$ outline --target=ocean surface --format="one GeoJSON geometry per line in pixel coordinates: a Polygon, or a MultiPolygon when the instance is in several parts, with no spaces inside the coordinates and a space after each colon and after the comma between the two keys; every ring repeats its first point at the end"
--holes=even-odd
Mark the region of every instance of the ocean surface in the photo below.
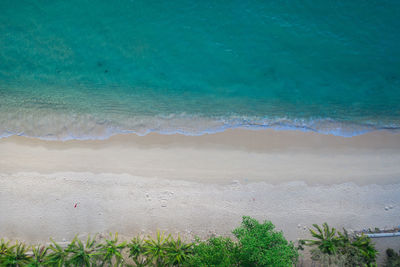
{"type": "Polygon", "coordinates": [[[197,135],[216,132],[231,128],[303,130],[345,136],[351,136],[382,129],[397,132],[400,127],[400,0],[313,0],[268,1],[154,0],[64,0],[0,0],[0,137],[19,135],[49,139],[103,139],[118,133],[135,133],[141,135],[151,132],[197,135]]]}

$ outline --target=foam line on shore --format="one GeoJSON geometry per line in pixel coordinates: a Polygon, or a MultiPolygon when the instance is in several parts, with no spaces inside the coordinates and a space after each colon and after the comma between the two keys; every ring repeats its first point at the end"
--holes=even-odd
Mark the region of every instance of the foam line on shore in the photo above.
{"type": "Polygon", "coordinates": [[[325,119],[299,119],[277,118],[272,119],[253,117],[240,117],[234,116],[225,118],[221,117],[209,118],[200,116],[180,115],[126,118],[117,120],[104,120],[88,116],[74,116],[72,119],[65,115],[59,115],[52,116],[48,115],[42,118],[38,118],[37,125],[30,125],[31,119],[25,123],[18,120],[5,120],[0,127],[0,139],[12,136],[23,136],[47,140],[59,140],[63,141],[74,140],[105,140],[120,134],[134,134],[139,136],[143,136],[153,133],[168,135],[178,134],[188,136],[198,136],[223,132],[232,129],[262,130],[271,129],[282,131],[294,131],[313,132],[321,134],[345,137],[351,137],[361,135],[372,132],[386,131],[394,133],[400,133],[400,126],[392,124],[362,123],[339,121],[327,118],[325,119]]]}

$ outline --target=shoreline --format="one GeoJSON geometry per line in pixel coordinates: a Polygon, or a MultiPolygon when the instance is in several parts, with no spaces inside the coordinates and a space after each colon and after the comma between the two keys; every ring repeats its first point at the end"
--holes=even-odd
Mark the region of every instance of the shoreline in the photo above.
{"type": "Polygon", "coordinates": [[[72,122],[66,114],[58,114],[62,117],[56,119],[50,111],[51,117],[44,113],[34,120],[41,126],[30,125],[32,117],[27,121],[22,121],[11,119],[3,121],[3,128],[0,134],[0,139],[18,136],[46,141],[105,141],[111,138],[128,135],[134,135],[142,137],[149,135],[174,135],[194,137],[219,134],[229,131],[276,131],[280,132],[291,131],[348,138],[368,134],[385,133],[400,134],[400,125],[397,125],[397,121],[387,121],[382,124],[378,121],[372,122],[354,122],[331,119],[293,119],[279,118],[271,119],[252,117],[235,116],[209,117],[192,115],[150,116],[140,116],[122,119],[121,122],[128,121],[134,124],[111,125],[86,116],[80,117],[73,117],[72,122]],[[49,129],[46,125],[54,127],[49,129]],[[11,122],[17,125],[9,124],[11,122]]]}

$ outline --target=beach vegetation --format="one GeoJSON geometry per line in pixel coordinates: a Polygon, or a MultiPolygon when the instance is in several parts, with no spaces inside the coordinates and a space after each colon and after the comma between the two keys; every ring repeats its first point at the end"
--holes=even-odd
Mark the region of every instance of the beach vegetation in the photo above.
{"type": "Polygon", "coordinates": [[[46,263],[47,265],[60,267],[65,265],[67,259],[70,252],[63,248],[60,244],[56,243],[53,239],[49,239],[51,240],[51,244],[48,248],[48,253],[46,259],[46,263]]]}
{"type": "Polygon", "coordinates": [[[183,242],[179,235],[176,239],[172,238],[171,237],[167,243],[166,252],[166,262],[168,265],[175,266],[181,266],[185,263],[186,263],[193,253],[193,243],[187,243],[183,242]]]}
{"type": "Polygon", "coordinates": [[[101,263],[100,266],[122,266],[124,262],[123,250],[127,247],[127,242],[125,241],[121,243],[118,243],[118,233],[115,233],[115,235],[110,234],[110,239],[105,238],[104,243],[99,244],[97,248],[97,253],[93,253],[96,255],[101,257],[99,257],[101,263]]]}
{"type": "Polygon", "coordinates": [[[66,261],[67,265],[81,267],[89,267],[95,264],[97,258],[98,252],[98,248],[96,244],[95,238],[88,237],[85,243],[83,242],[75,236],[71,243],[67,246],[66,252],[68,253],[68,257],[66,261]]]}
{"type": "MultiPolygon", "coordinates": [[[[298,249],[292,242],[287,241],[281,231],[276,230],[274,224],[269,221],[260,222],[253,218],[244,216],[241,225],[232,231],[233,237],[215,236],[202,240],[197,236],[193,242],[186,242],[179,236],[175,238],[162,232],[157,232],[155,238],[148,237],[144,239],[138,236],[128,242],[119,240],[118,233],[102,239],[88,237],[84,243],[76,235],[70,243],[58,243],[51,239],[51,243],[48,247],[40,245],[29,247],[22,243],[18,242],[13,245],[3,239],[0,240],[0,267],[39,266],[76,266],[80,267],[97,266],[180,266],[184,267],[211,266],[242,266],[246,267],[269,266],[294,266],[298,263],[299,253],[306,246],[310,247],[312,260],[323,266],[365,266],[369,267],[376,266],[377,251],[370,238],[364,235],[349,234],[344,228],[342,232],[330,227],[325,222],[322,226],[316,225],[309,231],[314,239],[300,240],[298,249]]],[[[400,256],[392,250],[387,250],[386,267],[399,266],[400,256]]]]}
{"type": "Polygon", "coordinates": [[[163,232],[157,232],[156,238],[141,239],[140,237],[133,238],[127,246],[129,250],[129,256],[134,262],[136,266],[183,266],[192,255],[192,243],[186,243],[178,236],[176,240],[170,235],[166,236],[163,232]]]}
{"type": "Polygon", "coordinates": [[[269,221],[259,222],[255,219],[250,217],[244,216],[240,227],[236,228],[233,233],[238,240],[238,253],[239,261],[241,266],[293,266],[296,262],[298,258],[298,252],[293,243],[286,240],[281,231],[276,231],[273,223],[269,221]]]}
{"type": "Polygon", "coordinates": [[[323,223],[322,227],[316,224],[312,224],[315,229],[309,229],[309,230],[311,234],[315,239],[305,240],[305,245],[311,246],[315,246],[324,254],[332,255],[336,253],[340,245],[340,241],[338,236],[336,234],[336,229],[334,228],[330,228],[327,223],[323,223]]]}
{"type": "Polygon", "coordinates": [[[367,266],[369,267],[376,266],[376,260],[378,253],[374,245],[369,237],[363,234],[359,235],[350,235],[344,228],[342,233],[334,228],[330,228],[326,222],[321,227],[315,224],[313,225],[315,229],[309,229],[311,234],[316,239],[306,240],[300,240],[300,249],[302,249],[303,245],[312,247],[311,251],[312,259],[320,263],[325,266],[335,265],[340,266],[367,266]]]}
{"type": "Polygon", "coordinates": [[[145,256],[152,262],[157,266],[165,266],[167,262],[167,251],[168,253],[167,247],[169,240],[170,242],[171,237],[170,235],[166,236],[165,236],[164,232],[162,232],[158,231],[155,239],[149,238],[144,241],[144,246],[143,244],[144,252],[145,256]]]}
{"type": "Polygon", "coordinates": [[[234,242],[231,238],[227,237],[212,237],[204,241],[202,241],[197,238],[193,247],[193,252],[192,256],[188,258],[186,265],[189,266],[239,266],[238,249],[237,243],[234,242]]]}
{"type": "Polygon", "coordinates": [[[378,257],[378,252],[375,247],[375,246],[372,242],[371,238],[363,234],[359,236],[354,236],[351,241],[351,247],[357,248],[358,255],[357,256],[361,258],[360,262],[362,262],[367,266],[375,266],[377,255],[378,257]]]}
{"type": "Polygon", "coordinates": [[[385,261],[385,267],[396,267],[400,266],[400,250],[399,253],[397,253],[392,249],[390,248],[386,250],[386,255],[387,257],[385,261]]]}
{"type": "Polygon", "coordinates": [[[145,255],[144,241],[141,237],[136,237],[131,240],[131,242],[127,244],[127,246],[129,250],[129,258],[133,260],[136,266],[140,267],[149,265],[148,264],[148,259],[145,255]]]}
{"type": "Polygon", "coordinates": [[[25,244],[20,242],[16,242],[15,245],[10,246],[9,247],[7,243],[4,244],[4,252],[1,256],[0,260],[1,266],[8,267],[17,267],[24,266],[28,265],[31,259],[30,258],[28,254],[28,248],[25,244]]]}
{"type": "Polygon", "coordinates": [[[0,241],[0,258],[5,255],[8,251],[10,246],[10,241],[6,241],[2,238],[0,241]]]}
{"type": "Polygon", "coordinates": [[[47,247],[39,245],[35,246],[32,246],[32,256],[28,265],[30,267],[39,267],[44,266],[44,265],[46,262],[46,257],[48,249],[47,247]]]}

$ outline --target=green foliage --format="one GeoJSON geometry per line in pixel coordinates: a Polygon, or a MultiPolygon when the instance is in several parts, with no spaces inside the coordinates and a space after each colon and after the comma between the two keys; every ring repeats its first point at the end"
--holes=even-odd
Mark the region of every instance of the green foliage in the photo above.
{"type": "Polygon", "coordinates": [[[137,238],[133,238],[129,244],[127,244],[127,246],[129,249],[129,257],[133,259],[133,260],[137,267],[145,266],[148,264],[148,260],[144,255],[145,250],[144,245],[144,240],[139,237],[135,237],[137,238]]]}
{"type": "Polygon", "coordinates": [[[376,266],[376,259],[378,252],[375,247],[370,238],[364,235],[358,236],[349,236],[348,232],[344,229],[343,233],[335,230],[334,228],[330,229],[328,225],[324,222],[323,226],[323,230],[317,225],[313,225],[317,231],[310,229],[311,235],[317,240],[304,240],[300,241],[300,245],[304,244],[313,247],[318,247],[311,250],[312,259],[319,262],[324,265],[330,265],[334,264],[338,266],[376,266]]]}
{"type": "Polygon", "coordinates": [[[171,237],[169,234],[166,238],[163,232],[158,231],[157,234],[156,239],[154,239],[150,238],[144,241],[144,245],[143,246],[144,250],[144,254],[148,257],[149,261],[150,261],[154,262],[156,266],[164,266],[166,265],[167,253],[167,245],[171,237]]]}
{"type": "Polygon", "coordinates": [[[192,244],[187,244],[182,241],[179,236],[176,240],[170,236],[172,235],[165,236],[164,233],[158,232],[157,233],[156,239],[151,239],[151,238],[144,240],[138,237],[131,240],[131,241],[127,246],[129,249],[129,257],[132,258],[136,265],[137,266],[144,266],[152,264],[156,266],[182,266],[188,260],[192,253],[192,244]]]}
{"type": "Polygon", "coordinates": [[[1,258],[1,257],[5,255],[8,251],[10,246],[10,241],[7,241],[7,242],[2,238],[0,241],[0,260],[1,258]]]}
{"type": "Polygon", "coordinates": [[[378,252],[375,247],[370,238],[366,236],[363,233],[363,235],[355,237],[351,244],[353,247],[357,248],[362,257],[363,261],[362,262],[368,266],[373,266],[375,265],[378,252]]]}
{"type": "Polygon", "coordinates": [[[305,240],[306,242],[305,244],[309,246],[317,246],[320,251],[325,254],[333,255],[337,253],[338,248],[340,245],[340,240],[338,236],[336,236],[336,229],[334,228],[330,229],[327,223],[323,223],[323,229],[316,224],[313,224],[314,228],[316,228],[316,231],[312,229],[309,229],[309,230],[311,234],[317,240],[305,240]]]}
{"type": "Polygon", "coordinates": [[[126,242],[123,242],[118,244],[118,234],[117,232],[114,236],[114,237],[110,234],[111,239],[105,239],[105,243],[100,244],[97,251],[99,251],[95,254],[101,256],[101,266],[122,266],[124,259],[122,253],[123,249],[127,246],[126,242]]]}
{"type": "MultiPolygon", "coordinates": [[[[392,249],[387,249],[386,252],[387,257],[385,262],[385,266],[388,267],[396,267],[400,266],[400,255],[397,253],[392,249]]],[[[400,254],[400,251],[399,252],[400,254]]]]}
{"type": "Polygon", "coordinates": [[[4,252],[2,252],[0,260],[0,266],[9,267],[16,267],[25,266],[30,262],[30,258],[27,253],[28,249],[25,244],[18,242],[16,242],[16,244],[12,246],[7,247],[9,243],[4,243],[3,246],[4,252]]]}
{"type": "Polygon", "coordinates": [[[66,249],[63,248],[52,239],[50,239],[52,243],[48,248],[49,252],[46,258],[46,261],[47,265],[58,267],[61,267],[66,265],[67,260],[69,253],[66,249]]]}
{"type": "Polygon", "coordinates": [[[298,253],[293,244],[285,239],[282,232],[274,230],[275,226],[269,221],[267,221],[260,223],[256,220],[250,217],[244,216],[240,227],[234,230],[233,233],[238,240],[240,265],[243,266],[292,266],[298,260],[298,253]]]}
{"type": "Polygon", "coordinates": [[[46,255],[48,250],[49,249],[44,246],[41,246],[39,245],[35,247],[33,245],[32,250],[33,256],[29,264],[27,265],[30,267],[37,267],[44,266],[44,265],[46,262],[46,255]]]}
{"type": "Polygon", "coordinates": [[[95,238],[91,239],[89,235],[85,244],[75,236],[72,242],[70,243],[65,251],[68,253],[68,257],[66,261],[66,265],[69,265],[78,267],[80,266],[85,267],[89,267],[95,263],[96,257],[95,259],[96,253],[96,245],[95,238]]]}
{"type": "Polygon", "coordinates": [[[180,266],[187,262],[190,257],[192,253],[192,248],[193,244],[191,243],[187,243],[189,244],[184,243],[179,236],[176,240],[172,238],[167,242],[166,247],[166,263],[170,265],[176,266],[180,266]]]}
{"type": "Polygon", "coordinates": [[[339,232],[338,233],[341,242],[339,248],[339,250],[337,254],[337,258],[340,258],[342,262],[341,266],[356,266],[361,264],[359,263],[364,263],[364,258],[361,253],[360,249],[352,244],[352,240],[354,240],[354,237],[350,237],[345,229],[343,229],[344,231],[343,233],[339,232]]]}
{"type": "Polygon", "coordinates": [[[193,256],[188,258],[186,265],[191,266],[239,266],[238,257],[238,252],[236,243],[229,238],[225,237],[212,237],[205,241],[201,241],[197,239],[193,247],[193,256]]]}
{"type": "MultiPolygon", "coordinates": [[[[185,243],[179,236],[175,239],[158,231],[155,239],[142,239],[138,237],[134,238],[129,242],[119,242],[117,233],[98,244],[89,236],[84,243],[76,237],[64,248],[51,239],[51,244],[47,248],[39,245],[31,248],[31,253],[26,245],[18,242],[14,245],[10,245],[10,241],[0,240],[0,267],[13,267],[26,266],[30,267],[47,266],[65,267],[74,266],[81,267],[98,266],[130,266],[123,256],[128,254],[135,266],[256,266],[294,266],[298,259],[298,251],[293,244],[285,239],[281,231],[276,231],[274,225],[269,221],[260,222],[250,217],[244,216],[241,225],[232,232],[238,241],[234,241],[228,237],[213,237],[201,242],[197,237],[194,243],[185,243]]],[[[362,235],[349,235],[347,231],[340,232],[324,223],[321,227],[314,225],[310,232],[314,239],[299,241],[299,249],[303,249],[303,245],[311,246],[312,259],[319,262],[323,266],[336,266],[351,267],[358,266],[369,267],[376,266],[376,258],[378,253],[369,237],[362,235]]],[[[400,266],[400,256],[392,250],[388,250],[386,267],[400,266]]]]}
{"type": "Polygon", "coordinates": [[[334,254],[336,255],[322,253],[318,248],[315,248],[311,250],[312,257],[310,258],[320,264],[316,266],[332,266],[339,267],[352,266],[352,267],[359,266],[361,266],[356,263],[360,261],[355,259],[353,262],[354,264],[352,265],[344,255],[340,254],[334,254]]]}

